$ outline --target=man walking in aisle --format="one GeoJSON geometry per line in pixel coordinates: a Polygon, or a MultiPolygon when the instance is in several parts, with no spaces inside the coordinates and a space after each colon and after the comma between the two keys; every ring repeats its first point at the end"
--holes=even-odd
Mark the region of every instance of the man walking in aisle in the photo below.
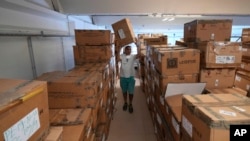
{"type": "Polygon", "coordinates": [[[137,47],[137,55],[131,54],[131,46],[125,46],[123,53],[123,54],[120,55],[120,59],[119,60],[121,61],[120,74],[120,85],[122,90],[124,101],[123,110],[126,111],[128,107],[130,113],[133,113],[133,108],[132,104],[134,92],[135,84],[135,80],[134,76],[135,76],[134,64],[137,58],[139,58],[140,50],[139,52],[139,47],[137,47]],[[127,99],[127,95],[129,95],[129,104],[128,106],[127,99]]]}

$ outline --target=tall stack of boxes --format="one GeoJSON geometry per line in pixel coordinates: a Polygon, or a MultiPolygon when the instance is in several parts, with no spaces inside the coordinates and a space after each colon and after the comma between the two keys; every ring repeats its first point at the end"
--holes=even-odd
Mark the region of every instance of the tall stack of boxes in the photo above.
{"type": "MultiPolygon", "coordinates": [[[[199,82],[206,82],[206,90],[210,93],[206,95],[195,94],[191,96],[189,95],[179,95],[171,96],[171,99],[177,101],[177,106],[175,106],[179,112],[177,114],[172,112],[177,117],[176,120],[181,119],[181,120],[177,127],[180,134],[181,141],[196,140],[218,141],[222,139],[229,140],[229,129],[229,124],[246,124],[250,121],[242,122],[248,119],[247,117],[241,116],[240,111],[236,109],[231,109],[228,107],[239,105],[244,111],[248,111],[249,99],[245,96],[247,92],[235,85],[236,77],[235,78],[236,69],[241,66],[242,54],[242,47],[240,42],[230,42],[232,24],[232,20],[195,20],[184,25],[184,43],[181,43],[191,48],[195,48],[199,49],[201,53],[200,58],[200,67],[199,82]],[[232,116],[226,114],[227,112],[232,114],[232,116]],[[241,101],[236,104],[235,101],[239,101],[241,101]],[[219,124],[223,122],[228,124],[219,124]]],[[[175,123],[173,119],[171,123],[175,123]]]]}
{"type": "Polygon", "coordinates": [[[238,70],[237,70],[234,84],[235,86],[240,88],[246,91],[250,91],[250,28],[243,28],[242,33],[242,61],[241,65],[238,70]]]}
{"type": "MultiPolygon", "coordinates": [[[[184,41],[178,41],[176,46],[165,45],[154,43],[149,40],[148,45],[143,37],[148,35],[138,35],[138,44],[146,50],[143,54],[143,58],[140,62],[142,70],[139,71],[143,83],[142,87],[146,96],[148,107],[154,123],[156,133],[158,140],[174,141],[199,140],[218,141],[223,136],[229,137],[229,126],[219,125],[219,123],[224,122],[231,124],[240,124],[248,118],[240,114],[235,121],[230,118],[223,115],[223,111],[232,113],[238,115],[240,111],[236,109],[229,110],[229,106],[234,106],[234,102],[239,100],[238,106],[248,112],[249,99],[246,96],[249,85],[249,62],[248,58],[249,38],[249,29],[244,29],[242,35],[243,45],[239,42],[230,42],[232,26],[232,20],[224,19],[220,20],[197,20],[184,24],[184,41]],[[193,83],[198,82],[206,83],[205,88],[207,95],[199,93],[191,96],[180,94],[169,96],[165,94],[168,83],[193,83]],[[193,112],[192,107],[200,113],[193,112]],[[219,116],[223,117],[223,119],[215,119],[219,116]],[[205,130],[206,134],[199,132],[205,130]],[[220,134],[214,134],[214,131],[220,134]],[[243,51],[243,60],[242,57],[242,49],[243,51]],[[192,100],[189,102],[185,99],[192,100]],[[220,108],[222,110],[217,113],[220,108]],[[197,125],[196,121],[200,122],[197,125]],[[212,124],[216,122],[215,126],[212,124]],[[212,111],[215,115],[211,114],[212,111]],[[186,103],[191,103],[191,105],[186,103]]],[[[250,123],[247,120],[245,124],[250,123]]]]}
{"type": "Polygon", "coordinates": [[[114,107],[116,100],[114,82],[115,84],[115,75],[116,71],[114,66],[115,62],[114,53],[114,48],[112,44],[112,36],[110,30],[75,30],[76,45],[73,47],[75,63],[75,67],[66,72],[62,71],[46,72],[36,79],[48,82],[48,101],[50,112],[50,123],[52,127],[63,126],[62,135],[63,140],[84,140],[88,141],[99,140],[106,140],[108,136],[110,124],[113,115],[114,107]]]}
{"type": "MultiPolygon", "coordinates": [[[[144,91],[146,96],[148,108],[149,108],[153,121],[156,130],[155,130],[158,140],[170,140],[170,138],[173,140],[180,140],[180,136],[172,126],[172,121],[167,119],[176,118],[169,114],[171,110],[175,113],[175,106],[169,107],[167,106],[168,104],[164,94],[168,83],[191,83],[198,82],[198,77],[200,66],[200,51],[197,49],[193,49],[181,46],[172,46],[168,45],[167,40],[167,36],[161,36],[156,38],[145,38],[139,42],[145,42],[138,45],[145,45],[146,51],[143,62],[143,64],[141,59],[141,64],[144,68],[144,76],[140,79],[144,78],[144,91]]],[[[179,124],[181,119],[179,117],[175,124],[179,124]]]]}

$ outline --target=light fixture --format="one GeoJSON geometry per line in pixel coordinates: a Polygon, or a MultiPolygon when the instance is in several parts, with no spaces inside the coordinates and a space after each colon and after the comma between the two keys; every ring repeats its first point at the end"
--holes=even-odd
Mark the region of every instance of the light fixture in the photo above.
{"type": "Polygon", "coordinates": [[[161,20],[163,21],[172,21],[176,19],[173,17],[166,17],[161,20]]]}

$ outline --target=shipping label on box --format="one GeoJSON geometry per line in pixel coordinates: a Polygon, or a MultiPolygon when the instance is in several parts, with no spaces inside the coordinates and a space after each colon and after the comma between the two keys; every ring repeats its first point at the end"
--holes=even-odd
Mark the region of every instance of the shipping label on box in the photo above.
{"type": "Polygon", "coordinates": [[[48,95],[47,86],[46,82],[40,81],[19,80],[15,79],[0,79],[0,98],[1,104],[0,111],[0,140],[12,141],[15,140],[43,140],[43,137],[48,133],[49,125],[49,116],[48,99],[48,95]]]}

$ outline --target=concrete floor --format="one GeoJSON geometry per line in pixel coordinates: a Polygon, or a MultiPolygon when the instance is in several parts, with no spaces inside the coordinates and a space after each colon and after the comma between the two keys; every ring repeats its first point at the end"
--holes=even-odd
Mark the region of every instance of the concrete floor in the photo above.
{"type": "Polygon", "coordinates": [[[119,81],[117,81],[117,102],[115,107],[116,109],[113,119],[111,122],[109,134],[107,141],[157,141],[156,134],[155,136],[153,123],[148,109],[146,103],[146,99],[145,95],[142,91],[140,86],[140,82],[139,78],[136,78],[136,84],[134,97],[133,104],[134,111],[132,114],[127,111],[123,111],[122,107],[124,103],[123,101],[122,92],[120,88],[119,81]]]}

